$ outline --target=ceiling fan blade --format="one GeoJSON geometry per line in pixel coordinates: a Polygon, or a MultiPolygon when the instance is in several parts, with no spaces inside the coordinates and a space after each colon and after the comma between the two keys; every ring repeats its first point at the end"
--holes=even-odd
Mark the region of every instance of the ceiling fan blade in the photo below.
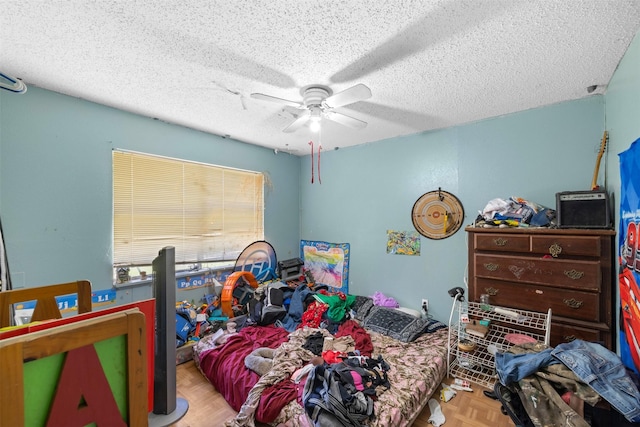
{"type": "Polygon", "coordinates": [[[286,127],[282,131],[286,133],[290,133],[294,132],[300,128],[309,120],[310,116],[310,112],[309,110],[305,110],[292,122],[286,127]]]}
{"type": "Polygon", "coordinates": [[[325,111],[324,115],[328,119],[336,122],[342,125],[353,128],[357,129],[361,129],[366,127],[368,123],[345,114],[332,111],[325,111]]]}
{"type": "Polygon", "coordinates": [[[280,104],[287,105],[295,107],[301,107],[303,104],[299,102],[292,101],[259,93],[252,93],[250,96],[255,99],[278,103],[280,104]]]}
{"type": "Polygon", "coordinates": [[[345,90],[332,95],[325,99],[324,102],[329,108],[335,108],[339,107],[370,98],[372,95],[371,91],[365,84],[358,84],[345,90]]]}
{"type": "Polygon", "coordinates": [[[295,116],[296,117],[304,111],[307,109],[302,105],[297,106],[299,107],[293,107],[289,105],[284,105],[286,106],[283,106],[282,110],[287,112],[295,116]]]}

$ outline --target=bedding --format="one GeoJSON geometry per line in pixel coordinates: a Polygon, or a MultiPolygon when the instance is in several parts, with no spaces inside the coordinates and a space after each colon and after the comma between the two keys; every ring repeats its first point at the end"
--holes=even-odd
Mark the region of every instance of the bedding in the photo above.
{"type": "Polygon", "coordinates": [[[299,382],[299,372],[313,370],[312,364],[319,364],[327,360],[319,359],[312,343],[332,342],[348,336],[348,343],[358,350],[355,354],[368,355],[375,359],[380,356],[389,367],[386,374],[390,387],[377,386],[374,401],[374,416],[363,424],[370,426],[410,426],[446,375],[447,342],[448,338],[446,326],[440,322],[419,319],[402,312],[397,316],[394,309],[372,305],[367,297],[357,297],[354,303],[355,315],[341,324],[333,334],[324,328],[304,327],[290,332],[283,328],[274,326],[246,326],[236,333],[227,336],[224,343],[217,342],[211,337],[205,337],[194,346],[194,359],[199,369],[238,414],[235,418],[226,422],[226,426],[253,426],[255,420],[275,426],[292,427],[312,427],[313,423],[305,411],[302,400],[306,376],[299,382]],[[263,353],[263,349],[273,349],[270,370],[261,376],[245,365],[245,358],[263,353]],[[394,324],[382,324],[391,318],[394,324]]]}
{"type": "Polygon", "coordinates": [[[372,331],[378,332],[404,342],[411,342],[426,331],[424,330],[429,327],[429,320],[418,318],[412,315],[396,309],[392,309],[380,306],[374,306],[369,310],[367,315],[364,319],[362,325],[366,328],[372,331]]]}

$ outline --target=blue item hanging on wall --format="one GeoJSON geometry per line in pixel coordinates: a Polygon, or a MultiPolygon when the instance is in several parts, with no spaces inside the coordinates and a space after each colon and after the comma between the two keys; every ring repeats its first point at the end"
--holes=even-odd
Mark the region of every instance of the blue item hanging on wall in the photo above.
{"type": "Polygon", "coordinates": [[[619,269],[620,315],[621,320],[620,331],[620,355],[624,365],[638,373],[640,369],[640,273],[640,249],[638,237],[640,230],[640,176],[637,172],[640,168],[640,138],[631,144],[630,148],[619,154],[621,181],[619,241],[619,269]]]}

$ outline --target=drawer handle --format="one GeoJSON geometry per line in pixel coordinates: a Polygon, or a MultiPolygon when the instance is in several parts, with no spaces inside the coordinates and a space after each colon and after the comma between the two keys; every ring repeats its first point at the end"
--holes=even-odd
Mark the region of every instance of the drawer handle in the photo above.
{"type": "Polygon", "coordinates": [[[501,237],[500,238],[496,238],[492,241],[494,242],[496,246],[506,246],[506,245],[508,241],[509,240],[501,237]]]}
{"type": "Polygon", "coordinates": [[[579,301],[573,298],[569,299],[564,299],[563,301],[565,304],[566,305],[571,308],[578,309],[583,305],[583,301],[579,301]]]}
{"type": "Polygon", "coordinates": [[[489,263],[485,263],[487,264],[484,264],[485,269],[489,271],[495,271],[498,269],[499,265],[497,264],[489,263]]]}
{"type": "Polygon", "coordinates": [[[578,338],[574,335],[566,335],[563,337],[565,342],[570,342],[575,340],[578,338]]]}
{"type": "Polygon", "coordinates": [[[489,287],[484,289],[487,294],[491,296],[495,296],[498,294],[499,290],[492,287],[489,287]]]}
{"type": "Polygon", "coordinates": [[[576,280],[577,280],[583,277],[584,276],[584,272],[575,270],[576,269],[571,269],[573,270],[566,270],[564,271],[564,275],[571,279],[576,280]]]}
{"type": "Polygon", "coordinates": [[[552,256],[553,257],[558,257],[558,256],[562,251],[562,247],[556,243],[553,243],[549,248],[549,252],[552,256]]]}

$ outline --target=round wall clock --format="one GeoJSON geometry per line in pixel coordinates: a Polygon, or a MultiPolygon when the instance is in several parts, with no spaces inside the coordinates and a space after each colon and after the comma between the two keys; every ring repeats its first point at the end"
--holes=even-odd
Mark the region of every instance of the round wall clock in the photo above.
{"type": "Polygon", "coordinates": [[[462,205],[458,198],[451,193],[438,189],[438,190],[425,193],[414,204],[412,211],[412,217],[413,225],[420,234],[431,239],[443,239],[452,235],[461,228],[464,217],[464,210],[462,205]]]}

